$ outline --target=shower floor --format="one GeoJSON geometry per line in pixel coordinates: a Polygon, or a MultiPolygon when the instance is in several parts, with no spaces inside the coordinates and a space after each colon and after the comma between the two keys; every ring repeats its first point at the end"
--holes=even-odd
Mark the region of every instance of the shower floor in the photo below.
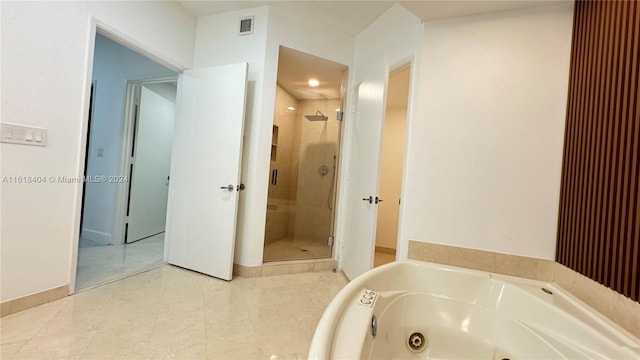
{"type": "Polygon", "coordinates": [[[319,243],[316,241],[308,241],[297,239],[285,238],[266,245],[264,248],[263,261],[265,262],[289,260],[302,260],[307,259],[330,258],[332,254],[331,247],[324,243],[319,243]]]}

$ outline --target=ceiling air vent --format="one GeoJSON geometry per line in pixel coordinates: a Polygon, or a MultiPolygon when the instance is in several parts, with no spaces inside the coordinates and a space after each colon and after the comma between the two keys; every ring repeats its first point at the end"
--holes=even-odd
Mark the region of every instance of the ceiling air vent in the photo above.
{"type": "Polygon", "coordinates": [[[246,16],[248,17],[244,17],[240,18],[239,23],[239,28],[238,35],[248,35],[253,33],[254,23],[255,17],[253,16],[246,16]]]}

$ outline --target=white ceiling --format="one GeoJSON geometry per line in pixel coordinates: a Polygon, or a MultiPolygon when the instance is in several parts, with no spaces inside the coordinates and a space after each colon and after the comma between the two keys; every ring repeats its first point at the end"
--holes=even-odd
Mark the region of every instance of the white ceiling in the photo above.
{"type": "Polygon", "coordinates": [[[344,1],[310,0],[303,0],[299,1],[178,1],[190,12],[197,17],[262,6],[271,6],[298,17],[321,23],[354,36],[358,34],[396,3],[399,3],[412,12],[422,20],[427,21],[479,14],[504,11],[541,6],[565,2],[571,2],[571,0],[506,0],[502,1],[476,0],[460,0],[388,1],[362,1],[358,0],[344,1]]]}
{"type": "Polygon", "coordinates": [[[359,33],[392,6],[394,2],[386,1],[322,1],[178,1],[190,12],[197,17],[262,6],[272,6],[297,17],[318,23],[322,23],[330,27],[354,36],[359,33]]]}

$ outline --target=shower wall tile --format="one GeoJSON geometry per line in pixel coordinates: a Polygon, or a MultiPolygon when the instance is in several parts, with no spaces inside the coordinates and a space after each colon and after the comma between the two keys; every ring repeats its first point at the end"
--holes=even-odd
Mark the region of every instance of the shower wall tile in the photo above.
{"type": "MultiPolygon", "coordinates": [[[[276,90],[276,100],[274,116],[274,125],[278,126],[276,158],[270,165],[270,170],[278,169],[278,178],[277,185],[269,184],[267,219],[265,235],[265,245],[269,245],[278,241],[287,239],[301,246],[312,244],[325,243],[327,238],[331,233],[331,226],[333,213],[329,206],[336,185],[331,183],[334,176],[334,157],[337,153],[338,136],[340,123],[336,119],[336,109],[340,107],[340,100],[309,100],[297,101],[282,88],[278,86],[276,90]],[[330,118],[326,121],[308,121],[303,115],[315,114],[319,110],[330,118]],[[320,169],[324,164],[329,172],[323,175],[320,169]],[[287,106],[295,106],[297,111],[286,111],[287,106]]],[[[266,272],[281,270],[270,269],[266,272]]]]}
{"type": "Polygon", "coordinates": [[[332,212],[329,208],[328,200],[330,196],[330,192],[335,191],[335,184],[332,190],[332,179],[334,175],[333,158],[337,153],[338,130],[340,125],[335,116],[336,109],[340,107],[340,100],[335,99],[331,100],[307,100],[298,102],[301,114],[314,114],[318,110],[330,118],[326,121],[305,121],[300,122],[299,166],[296,196],[299,205],[295,222],[295,239],[314,242],[325,242],[327,237],[331,232],[332,212]],[[323,164],[330,170],[323,177],[320,173],[320,168],[323,164]]]}
{"type": "Polygon", "coordinates": [[[278,126],[278,134],[277,139],[272,139],[272,144],[276,145],[276,156],[275,161],[271,161],[269,180],[271,180],[271,172],[276,169],[278,173],[276,185],[269,183],[268,192],[268,203],[265,232],[265,244],[270,244],[279,240],[293,237],[294,227],[293,211],[286,206],[288,202],[295,200],[297,194],[295,185],[297,177],[297,171],[293,166],[297,153],[297,124],[299,115],[297,111],[286,110],[291,106],[298,108],[298,101],[281,87],[277,85],[274,115],[274,126],[278,126]]]}

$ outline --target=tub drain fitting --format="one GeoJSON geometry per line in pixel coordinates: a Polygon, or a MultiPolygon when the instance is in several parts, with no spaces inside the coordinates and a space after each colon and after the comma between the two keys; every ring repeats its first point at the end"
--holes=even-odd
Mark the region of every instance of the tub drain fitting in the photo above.
{"type": "Polygon", "coordinates": [[[422,333],[418,332],[414,332],[409,336],[407,344],[410,350],[417,353],[423,351],[425,348],[427,344],[426,338],[425,337],[422,333]]]}

